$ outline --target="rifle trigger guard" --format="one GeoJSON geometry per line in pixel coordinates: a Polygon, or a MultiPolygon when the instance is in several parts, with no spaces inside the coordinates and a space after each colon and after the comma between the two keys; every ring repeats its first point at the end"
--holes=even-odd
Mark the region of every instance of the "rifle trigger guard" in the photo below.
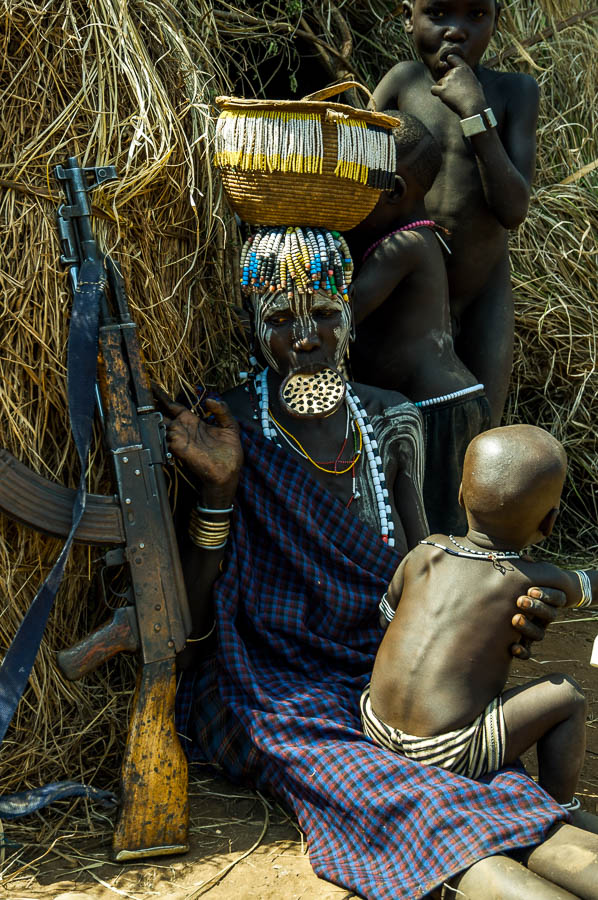
{"type": "Polygon", "coordinates": [[[107,569],[123,565],[127,562],[123,548],[116,549],[107,551],[104,557],[104,564],[99,571],[102,594],[104,605],[111,610],[118,608],[111,605],[109,597],[113,596],[120,599],[126,599],[132,604],[131,590],[130,586],[124,591],[120,592],[107,585],[105,573],[107,569]]]}

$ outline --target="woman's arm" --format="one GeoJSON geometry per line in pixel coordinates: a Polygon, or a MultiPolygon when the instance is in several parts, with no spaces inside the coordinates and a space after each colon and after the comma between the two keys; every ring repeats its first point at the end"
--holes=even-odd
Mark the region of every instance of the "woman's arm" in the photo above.
{"type": "MultiPolygon", "coordinates": [[[[212,596],[213,584],[219,574],[225,547],[209,547],[209,530],[211,526],[226,528],[235,494],[243,458],[238,425],[223,402],[206,399],[206,409],[215,417],[216,425],[209,425],[182,405],[173,402],[161,394],[160,403],[170,417],[167,427],[167,437],[169,449],[183,465],[195,490],[195,495],[188,505],[193,509],[198,503],[201,508],[194,514],[207,523],[208,535],[205,547],[192,522],[188,522],[186,532],[180,536],[180,550],[192,621],[192,630],[188,640],[190,645],[208,635],[213,625],[212,596]]],[[[184,665],[190,648],[188,647],[179,663],[184,665]]]]}
{"type": "Polygon", "coordinates": [[[410,473],[404,469],[398,471],[394,483],[394,496],[396,508],[405,533],[407,549],[410,550],[417,545],[418,541],[426,537],[429,532],[421,492],[410,473]]]}
{"type": "Polygon", "coordinates": [[[424,449],[423,422],[420,411],[409,402],[399,408],[406,410],[396,423],[398,441],[393,447],[393,457],[391,461],[391,470],[387,474],[389,490],[391,486],[396,509],[406,538],[406,550],[412,550],[418,542],[429,534],[429,529],[423,501],[424,449]]]}

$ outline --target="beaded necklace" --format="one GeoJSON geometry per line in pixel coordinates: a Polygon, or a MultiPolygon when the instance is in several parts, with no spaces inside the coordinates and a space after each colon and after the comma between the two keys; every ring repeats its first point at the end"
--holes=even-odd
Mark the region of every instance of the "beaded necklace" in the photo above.
{"type": "Polygon", "coordinates": [[[387,239],[397,233],[415,229],[421,227],[425,227],[438,228],[439,226],[432,220],[417,220],[400,227],[385,235],[370,246],[363,255],[362,262],[364,262],[375,249],[387,239]]]}
{"type": "Polygon", "coordinates": [[[507,559],[521,559],[521,552],[512,550],[503,551],[493,550],[474,550],[466,547],[458,542],[453,535],[448,535],[450,541],[459,550],[452,550],[451,548],[437,542],[428,540],[420,540],[419,543],[436,547],[451,555],[463,558],[483,560],[492,562],[494,567],[504,575],[507,569],[501,561],[507,559]]]}
{"type": "MultiPolygon", "coordinates": [[[[347,382],[346,399],[349,410],[362,438],[363,450],[375,490],[382,540],[391,547],[395,547],[394,526],[386,481],[374,431],[366,411],[358,397],[347,382]]],[[[268,369],[266,368],[255,377],[254,383],[259,405],[262,430],[266,438],[279,445],[277,432],[271,423],[267,377],[268,369]]],[[[353,497],[360,496],[355,490],[355,470],[353,466],[353,497]]]]}
{"type": "MultiPolygon", "coordinates": [[[[358,424],[356,425],[359,435],[359,447],[354,458],[346,468],[342,470],[332,469],[328,469],[317,462],[310,456],[295,436],[285,429],[275,418],[270,410],[268,409],[269,418],[273,421],[275,425],[283,435],[293,441],[295,446],[294,449],[298,450],[300,454],[319,470],[329,474],[340,475],[344,474],[354,467],[360,456],[362,451],[363,441],[363,436],[358,424]]],[[[346,442],[346,437],[343,445],[343,449],[346,442]]]]}

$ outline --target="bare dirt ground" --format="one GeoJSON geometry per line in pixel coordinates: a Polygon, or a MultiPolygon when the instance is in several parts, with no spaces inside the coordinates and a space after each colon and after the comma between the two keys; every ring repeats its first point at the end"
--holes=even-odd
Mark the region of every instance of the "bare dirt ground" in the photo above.
{"type": "MultiPolygon", "coordinates": [[[[190,851],[184,856],[158,859],[128,866],[110,862],[111,821],[103,813],[79,801],[75,812],[58,818],[50,835],[41,842],[35,839],[36,826],[6,823],[0,881],[0,900],[5,896],[11,900],[48,900],[113,900],[117,897],[144,900],[151,898],[233,900],[345,900],[357,896],[317,878],[310,867],[307,847],[296,824],[279,806],[248,790],[240,789],[196,766],[190,781],[191,814],[190,851]]],[[[550,672],[568,672],[580,682],[588,699],[587,744],[586,761],[578,791],[583,807],[595,814],[598,797],[598,669],[589,667],[592,645],[598,630],[598,614],[567,611],[540,644],[534,645],[534,659],[513,666],[511,684],[517,684],[550,672]]],[[[536,771],[533,751],[524,760],[531,774],[536,771]]]]}

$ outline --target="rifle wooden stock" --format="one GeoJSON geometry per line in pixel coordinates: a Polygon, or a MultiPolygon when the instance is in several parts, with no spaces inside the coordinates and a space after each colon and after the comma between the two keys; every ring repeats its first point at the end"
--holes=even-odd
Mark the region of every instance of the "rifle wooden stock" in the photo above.
{"type": "Polygon", "coordinates": [[[128,737],[121,769],[122,801],[113,839],[113,852],[117,862],[152,856],[180,853],[188,851],[187,835],[189,810],[187,789],[188,779],[187,764],[174,726],[175,680],[175,659],[166,659],[140,666],[133,710],[130,720],[128,737]]]}
{"type": "Polygon", "coordinates": [[[66,678],[73,681],[94,670],[101,664],[122,651],[135,652],[139,647],[139,637],[134,606],[125,606],[116,610],[112,618],[80,641],[57,654],[58,665],[66,678]]]}
{"type": "MultiPolygon", "coordinates": [[[[71,528],[72,510],[76,491],[55,483],[36,473],[4,449],[0,449],[0,510],[13,519],[38,531],[57,537],[66,538],[71,528]]],[[[119,502],[116,497],[88,494],[86,500],[86,508],[75,536],[75,541],[88,544],[111,545],[125,544],[125,534],[119,502]]]]}

